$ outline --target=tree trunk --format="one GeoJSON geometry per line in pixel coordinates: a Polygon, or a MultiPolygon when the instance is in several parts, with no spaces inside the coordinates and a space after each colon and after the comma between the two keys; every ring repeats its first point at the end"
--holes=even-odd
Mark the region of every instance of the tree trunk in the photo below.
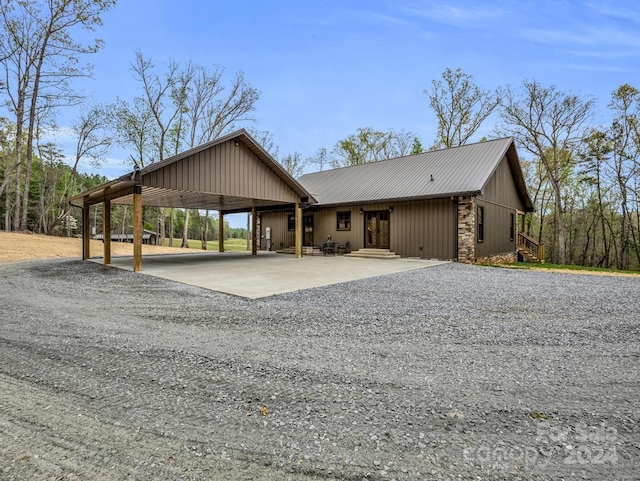
{"type": "Polygon", "coordinates": [[[13,230],[19,230],[21,215],[20,217],[21,211],[20,212],[21,204],[21,179],[22,175],[21,166],[19,164],[16,170],[15,187],[15,204],[14,209],[13,230]]]}
{"type": "Polygon", "coordinates": [[[170,225],[169,230],[170,228],[169,239],[169,246],[173,248],[174,228],[174,207],[170,208],[170,225]]]}
{"type": "Polygon", "coordinates": [[[188,228],[189,220],[189,210],[185,209],[184,227],[183,231],[182,242],[181,248],[188,248],[188,232],[189,226],[188,228]]]}
{"type": "Polygon", "coordinates": [[[208,224],[208,219],[209,211],[208,208],[205,212],[204,223],[202,239],[202,248],[203,250],[207,250],[207,244],[208,224]]]}
{"type": "MultiPolygon", "coordinates": [[[[11,208],[11,201],[9,188],[5,188],[5,231],[9,232],[11,229],[11,216],[10,212],[11,208]]],[[[7,187],[8,187],[9,184],[7,182],[7,187]]]]}
{"type": "Polygon", "coordinates": [[[601,230],[603,238],[603,259],[605,268],[610,268],[609,258],[610,260],[610,250],[608,240],[607,240],[604,210],[603,203],[603,198],[602,191],[600,170],[600,166],[598,164],[597,169],[597,188],[599,213],[600,217],[600,222],[601,230]]]}
{"type": "Polygon", "coordinates": [[[556,226],[558,245],[557,254],[554,255],[554,263],[565,264],[566,262],[566,233],[564,219],[564,211],[562,203],[561,191],[558,183],[555,179],[550,178],[554,193],[556,214],[556,226]]]}
{"type": "Polygon", "coordinates": [[[165,209],[164,207],[160,207],[158,211],[159,221],[159,229],[158,244],[160,245],[164,245],[164,241],[166,236],[166,230],[165,228],[166,224],[165,213],[165,209]]]}

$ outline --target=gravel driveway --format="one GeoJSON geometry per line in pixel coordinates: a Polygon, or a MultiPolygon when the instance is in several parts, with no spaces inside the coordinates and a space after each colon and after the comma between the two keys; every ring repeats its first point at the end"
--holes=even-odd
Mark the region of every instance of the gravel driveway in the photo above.
{"type": "Polygon", "coordinates": [[[640,279],[533,272],[450,264],[255,300],[242,299],[160,279],[81,261],[50,261],[0,265],[0,480],[243,479],[270,480],[291,479],[638,479],[640,475],[640,313],[640,279]]]}

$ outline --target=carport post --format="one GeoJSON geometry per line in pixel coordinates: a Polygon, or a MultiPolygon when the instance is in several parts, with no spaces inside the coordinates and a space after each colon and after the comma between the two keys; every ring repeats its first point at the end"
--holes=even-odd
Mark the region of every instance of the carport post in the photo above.
{"type": "Polygon", "coordinates": [[[219,239],[218,246],[218,251],[222,253],[223,251],[224,253],[224,215],[222,211],[219,211],[219,224],[218,235],[219,239]]]}
{"type": "Polygon", "coordinates": [[[295,206],[295,254],[296,258],[302,257],[302,211],[300,203],[296,203],[295,206]]]}
{"type": "Polygon", "coordinates": [[[105,200],[103,206],[103,264],[106,265],[111,264],[111,209],[109,200],[105,200]]]}
{"type": "Polygon", "coordinates": [[[141,186],[138,185],[134,187],[133,198],[133,268],[134,272],[140,271],[142,268],[142,236],[143,232],[142,199],[141,186]]]}
{"type": "Polygon", "coordinates": [[[90,204],[84,202],[82,214],[83,215],[82,224],[82,231],[83,249],[82,256],[83,260],[87,260],[90,259],[90,204]]]}
{"type": "Polygon", "coordinates": [[[252,207],[251,213],[252,219],[251,225],[252,239],[252,245],[251,249],[252,251],[252,255],[257,255],[257,232],[256,234],[257,226],[257,221],[256,208],[252,207]]]}

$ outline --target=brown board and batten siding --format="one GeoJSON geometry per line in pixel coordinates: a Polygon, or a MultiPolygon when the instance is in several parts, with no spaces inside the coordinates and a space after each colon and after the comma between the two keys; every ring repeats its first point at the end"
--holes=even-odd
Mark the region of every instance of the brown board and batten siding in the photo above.
{"type": "Polygon", "coordinates": [[[289,212],[266,212],[261,214],[260,228],[261,244],[261,249],[268,250],[266,235],[266,230],[268,226],[271,230],[271,250],[274,251],[295,246],[295,231],[288,230],[288,219],[290,215],[294,215],[293,211],[289,212]]]}
{"type": "MultiPolygon", "coordinates": [[[[450,198],[369,204],[354,206],[331,206],[305,211],[303,215],[312,215],[314,219],[313,242],[322,243],[330,236],[333,241],[339,244],[349,243],[350,250],[357,250],[364,247],[364,227],[365,211],[388,211],[393,208],[389,214],[390,234],[390,249],[400,255],[406,257],[449,259],[455,258],[456,215],[455,204],[450,198]],[[350,212],[351,226],[350,230],[337,230],[337,216],[339,212],[350,212]]],[[[273,250],[292,246],[294,241],[293,233],[288,231],[287,217],[293,213],[275,212],[264,212],[262,216],[262,228],[271,227],[272,245],[273,250]]],[[[260,234],[265,235],[265,230],[260,234]]]]}
{"type": "Polygon", "coordinates": [[[454,253],[457,222],[455,204],[450,198],[415,201],[395,204],[391,215],[391,250],[403,256],[427,258],[448,259],[456,258],[454,253]]]}
{"type": "Polygon", "coordinates": [[[388,211],[393,208],[389,214],[390,234],[390,250],[404,257],[413,257],[447,259],[454,258],[456,216],[455,207],[452,200],[448,198],[402,202],[391,202],[372,204],[364,204],[360,206],[334,206],[323,208],[314,214],[314,242],[322,242],[329,236],[336,242],[342,244],[349,241],[351,250],[364,248],[364,227],[365,211],[388,211]],[[351,211],[351,231],[337,231],[337,213],[351,211]],[[362,207],[363,214],[359,214],[362,207]]]}
{"type": "Polygon", "coordinates": [[[477,196],[477,206],[484,206],[485,229],[484,242],[478,242],[476,237],[475,255],[479,258],[499,253],[515,252],[516,246],[515,236],[511,231],[511,215],[516,215],[516,210],[524,211],[525,207],[516,189],[513,179],[513,175],[508,160],[505,156],[489,179],[481,195],[477,196]]]}
{"type": "Polygon", "coordinates": [[[299,202],[299,196],[288,186],[243,143],[236,146],[234,140],[229,141],[213,146],[143,175],[142,182],[145,186],[182,191],[209,193],[287,203],[299,202]]]}

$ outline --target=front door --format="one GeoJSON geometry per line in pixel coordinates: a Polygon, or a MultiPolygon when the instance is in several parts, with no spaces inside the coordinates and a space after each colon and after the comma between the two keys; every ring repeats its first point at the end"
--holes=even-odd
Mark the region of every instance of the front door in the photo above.
{"type": "Polygon", "coordinates": [[[314,239],[314,233],[313,235],[314,227],[314,221],[313,214],[308,214],[303,217],[303,228],[304,232],[303,245],[309,246],[313,243],[314,239]]]}
{"type": "Polygon", "coordinates": [[[389,211],[370,211],[365,213],[365,248],[390,248],[390,234],[389,211]]]}

